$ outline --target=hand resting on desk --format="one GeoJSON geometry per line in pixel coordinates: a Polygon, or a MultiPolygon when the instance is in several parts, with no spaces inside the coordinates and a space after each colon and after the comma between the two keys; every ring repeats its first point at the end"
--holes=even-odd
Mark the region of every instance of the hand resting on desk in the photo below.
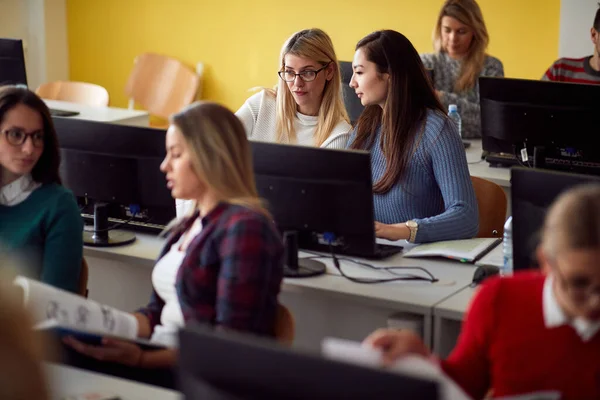
{"type": "Polygon", "coordinates": [[[393,329],[379,329],[367,337],[363,343],[374,348],[382,350],[383,359],[384,365],[393,365],[400,357],[408,355],[420,355],[424,357],[430,357],[431,353],[420,337],[415,333],[406,329],[401,330],[393,329]]]}

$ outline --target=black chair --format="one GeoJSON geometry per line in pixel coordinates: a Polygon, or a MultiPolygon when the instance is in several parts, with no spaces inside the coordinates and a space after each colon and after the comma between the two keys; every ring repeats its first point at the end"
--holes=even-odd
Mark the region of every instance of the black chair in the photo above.
{"type": "Polygon", "coordinates": [[[344,100],[344,104],[352,125],[354,125],[358,119],[364,108],[361,103],[360,100],[355,93],[354,89],[349,86],[350,81],[353,73],[352,67],[352,63],[347,61],[339,61],[342,83],[342,95],[344,100]]]}

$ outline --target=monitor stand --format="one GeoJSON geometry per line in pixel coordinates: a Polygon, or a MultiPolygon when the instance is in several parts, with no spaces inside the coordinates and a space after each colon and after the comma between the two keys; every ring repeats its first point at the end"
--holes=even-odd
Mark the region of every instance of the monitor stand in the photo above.
{"type": "Polygon", "coordinates": [[[299,278],[316,276],[324,274],[326,270],[325,264],[319,261],[310,259],[298,259],[298,233],[295,231],[286,231],[284,234],[284,259],[285,263],[284,268],[284,277],[299,278]]]}
{"type": "Polygon", "coordinates": [[[83,241],[85,246],[102,247],[107,247],[127,245],[135,241],[136,237],[133,233],[121,230],[114,229],[110,229],[108,218],[108,205],[105,203],[94,203],[94,231],[83,231],[83,241]]]}

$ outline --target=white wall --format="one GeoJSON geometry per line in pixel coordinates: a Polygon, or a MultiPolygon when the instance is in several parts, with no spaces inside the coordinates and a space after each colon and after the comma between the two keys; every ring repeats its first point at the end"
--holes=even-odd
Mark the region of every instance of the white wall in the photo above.
{"type": "Polygon", "coordinates": [[[65,0],[0,0],[0,37],[23,39],[27,74],[29,88],[34,89],[44,82],[68,79],[69,74],[68,63],[68,50],[66,20],[66,7],[65,0]]]}
{"type": "Polygon", "coordinates": [[[561,0],[560,25],[559,48],[559,57],[581,57],[592,54],[593,50],[593,44],[591,43],[590,32],[595,14],[598,7],[598,0],[561,0]]]}

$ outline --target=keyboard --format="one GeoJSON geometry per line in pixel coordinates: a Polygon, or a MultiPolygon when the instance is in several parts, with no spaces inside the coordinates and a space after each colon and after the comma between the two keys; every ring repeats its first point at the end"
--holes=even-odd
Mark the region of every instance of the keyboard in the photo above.
{"type": "Polygon", "coordinates": [[[512,154],[504,153],[488,153],[485,158],[486,162],[490,163],[490,167],[502,167],[506,168],[520,164],[519,160],[512,154]]]}
{"type": "MultiPolygon", "coordinates": [[[[165,229],[165,225],[147,223],[138,221],[132,220],[123,225],[116,227],[115,229],[125,230],[135,232],[144,233],[152,235],[158,235],[165,229]]],[[[94,216],[89,214],[81,214],[85,224],[84,231],[93,231],[94,216]]],[[[125,220],[109,217],[108,219],[110,227],[116,224],[126,223],[125,220]]]]}
{"type": "Polygon", "coordinates": [[[376,245],[374,258],[377,259],[381,259],[389,257],[398,253],[402,252],[403,248],[402,246],[399,246],[383,244],[377,243],[376,245]]]}
{"type": "Polygon", "coordinates": [[[80,112],[67,110],[55,109],[50,108],[49,110],[51,116],[64,117],[76,116],[80,114],[80,112]]]}

